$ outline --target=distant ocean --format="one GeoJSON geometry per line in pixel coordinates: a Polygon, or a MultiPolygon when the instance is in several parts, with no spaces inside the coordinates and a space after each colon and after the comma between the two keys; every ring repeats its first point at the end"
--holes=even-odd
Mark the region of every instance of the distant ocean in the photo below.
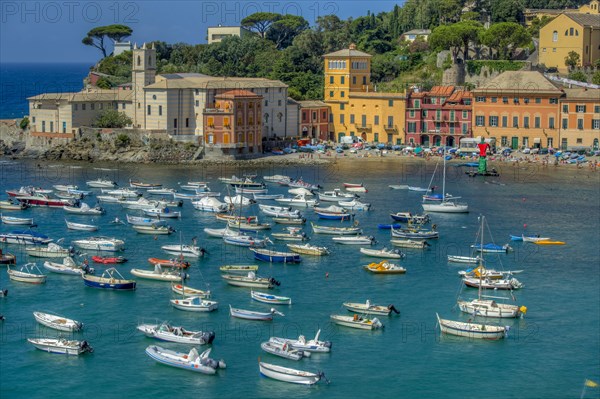
{"type": "Polygon", "coordinates": [[[83,80],[89,70],[91,63],[3,63],[0,66],[0,119],[20,118],[28,114],[28,106],[27,97],[50,92],[67,92],[78,91],[83,88],[83,80]]]}

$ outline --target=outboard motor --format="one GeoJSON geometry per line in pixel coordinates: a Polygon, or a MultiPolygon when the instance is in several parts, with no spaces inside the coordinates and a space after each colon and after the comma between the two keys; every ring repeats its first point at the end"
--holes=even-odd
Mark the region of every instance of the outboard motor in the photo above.
{"type": "Polygon", "coordinates": [[[388,309],[391,311],[397,313],[395,314],[400,314],[400,313],[395,307],[393,304],[389,304],[391,305],[388,305],[388,309]]]}
{"type": "Polygon", "coordinates": [[[0,290],[0,297],[6,297],[8,294],[8,290],[6,289],[2,289],[4,290],[0,290]]]}
{"type": "Polygon", "coordinates": [[[213,341],[215,337],[215,332],[211,331],[207,331],[203,332],[201,337],[204,342],[204,344],[211,344],[213,341]]]}
{"type": "Polygon", "coordinates": [[[95,350],[90,346],[88,342],[84,340],[80,344],[80,348],[85,351],[87,351],[91,353],[95,350]]]}
{"type": "Polygon", "coordinates": [[[273,284],[273,285],[280,286],[281,283],[275,279],[271,277],[269,280],[269,282],[273,284]]]}

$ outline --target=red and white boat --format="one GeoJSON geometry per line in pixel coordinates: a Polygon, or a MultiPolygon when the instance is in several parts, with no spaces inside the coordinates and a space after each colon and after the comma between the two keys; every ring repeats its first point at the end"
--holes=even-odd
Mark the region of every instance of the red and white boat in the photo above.
{"type": "Polygon", "coordinates": [[[348,188],[349,187],[364,187],[362,183],[357,184],[353,183],[343,183],[344,187],[348,188]]]}
{"type": "Polygon", "coordinates": [[[360,192],[365,193],[369,191],[364,186],[361,182],[360,184],[349,183],[343,183],[345,190],[351,192],[360,192]]]}
{"type": "Polygon", "coordinates": [[[161,267],[165,267],[180,268],[185,269],[189,267],[190,263],[186,261],[179,260],[173,259],[168,260],[155,258],[149,258],[148,261],[153,265],[160,265],[161,267]]]}
{"type": "Polygon", "coordinates": [[[45,195],[41,194],[34,195],[22,196],[17,196],[16,199],[20,202],[30,206],[49,207],[62,208],[65,206],[72,206],[75,204],[75,200],[63,199],[52,199],[45,195]]]}
{"type": "Polygon", "coordinates": [[[96,263],[108,264],[112,264],[123,263],[127,261],[127,259],[121,256],[115,257],[92,256],[91,259],[96,263]]]}

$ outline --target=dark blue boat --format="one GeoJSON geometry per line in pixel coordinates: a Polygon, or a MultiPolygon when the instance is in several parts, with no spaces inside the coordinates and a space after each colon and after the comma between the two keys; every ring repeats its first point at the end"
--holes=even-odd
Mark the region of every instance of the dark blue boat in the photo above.
{"type": "Polygon", "coordinates": [[[130,280],[124,279],[122,275],[114,268],[110,268],[105,270],[102,276],[95,276],[87,274],[82,276],[84,281],[85,285],[90,287],[97,288],[116,290],[135,290],[136,286],[135,280],[130,280]],[[116,273],[117,277],[114,277],[116,273]]]}
{"type": "Polygon", "coordinates": [[[315,211],[319,218],[323,219],[332,220],[349,220],[354,216],[348,213],[326,212],[321,212],[315,211]]]}
{"type": "Polygon", "coordinates": [[[401,227],[401,225],[399,224],[378,224],[377,228],[378,227],[380,229],[400,229],[401,227]]]}
{"type": "Polygon", "coordinates": [[[287,263],[297,263],[301,262],[301,258],[298,254],[287,252],[281,252],[265,249],[251,248],[249,249],[253,252],[256,259],[268,262],[287,263]]]}

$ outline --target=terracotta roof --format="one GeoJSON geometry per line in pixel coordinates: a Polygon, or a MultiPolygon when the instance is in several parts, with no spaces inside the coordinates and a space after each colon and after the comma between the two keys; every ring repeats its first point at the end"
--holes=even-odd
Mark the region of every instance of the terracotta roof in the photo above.
{"type": "Polygon", "coordinates": [[[302,101],[298,101],[298,105],[299,104],[301,108],[318,108],[329,107],[329,105],[322,101],[318,100],[306,100],[302,101]]]}
{"type": "MultiPolygon", "coordinates": [[[[246,89],[270,87],[277,87],[286,88],[288,86],[280,81],[261,78],[218,77],[202,76],[180,76],[183,74],[176,74],[178,78],[166,78],[144,87],[147,89],[246,89]]],[[[170,75],[160,75],[165,77],[170,75]]]]}
{"type": "Polygon", "coordinates": [[[536,71],[506,71],[473,91],[474,95],[490,93],[499,93],[530,92],[546,94],[554,94],[559,95],[563,92],[540,73],[536,71]]]}
{"type": "Polygon", "coordinates": [[[464,98],[468,97],[468,94],[471,92],[465,92],[461,90],[456,90],[446,101],[446,103],[455,103],[459,102],[464,98]]]}
{"type": "Polygon", "coordinates": [[[562,98],[563,102],[565,100],[594,100],[600,104],[600,89],[585,89],[581,88],[573,89],[568,89],[566,88],[562,90],[566,93],[566,97],[562,98]]]}
{"type": "Polygon", "coordinates": [[[596,29],[600,28],[600,14],[595,14],[573,13],[565,13],[565,15],[574,21],[582,26],[596,28],[596,29]]]}
{"type": "Polygon", "coordinates": [[[352,48],[352,49],[348,48],[350,49],[344,49],[334,52],[323,55],[323,57],[366,57],[370,58],[373,57],[369,54],[352,48]]]}
{"type": "Polygon", "coordinates": [[[455,87],[453,86],[435,86],[428,92],[425,93],[428,95],[434,97],[447,97],[451,95],[454,91],[455,87]]]}
{"type": "Polygon", "coordinates": [[[236,90],[230,90],[220,93],[215,96],[215,98],[232,98],[243,97],[262,98],[262,96],[258,95],[255,93],[248,90],[238,89],[234,89],[236,90]]]}
{"type": "Polygon", "coordinates": [[[133,93],[132,90],[83,90],[79,92],[61,93],[45,93],[27,98],[30,101],[58,101],[62,100],[76,102],[122,101],[131,101],[133,93]]]}

